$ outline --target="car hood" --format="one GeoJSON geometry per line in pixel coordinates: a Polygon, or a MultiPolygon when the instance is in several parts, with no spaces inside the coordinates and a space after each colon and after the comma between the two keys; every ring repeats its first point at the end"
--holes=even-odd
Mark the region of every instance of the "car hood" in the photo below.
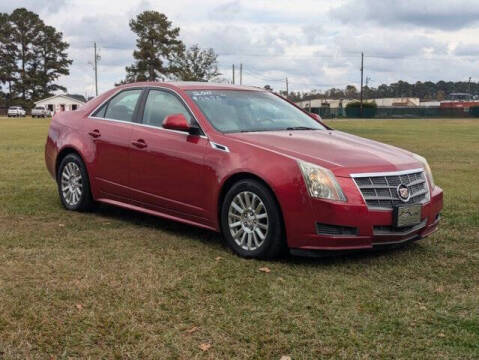
{"type": "Polygon", "coordinates": [[[299,130],[297,131],[280,131],[239,133],[227,134],[231,138],[267,150],[277,152],[289,157],[307,161],[330,169],[338,176],[349,176],[353,173],[393,171],[413,169],[422,167],[421,163],[412,157],[412,153],[393,146],[334,130],[299,130]]]}

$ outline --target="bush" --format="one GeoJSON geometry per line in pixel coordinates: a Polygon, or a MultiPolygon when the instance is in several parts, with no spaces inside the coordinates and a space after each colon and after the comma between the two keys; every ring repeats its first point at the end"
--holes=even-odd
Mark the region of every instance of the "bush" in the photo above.
{"type": "MultiPolygon", "coordinates": [[[[353,101],[355,102],[351,102],[346,105],[346,116],[349,117],[358,118],[356,117],[361,117],[361,113],[360,109],[361,105],[359,101],[353,101]]],[[[363,112],[362,117],[365,118],[374,118],[377,112],[377,105],[374,101],[372,102],[363,102],[363,112]]]]}
{"type": "Polygon", "coordinates": [[[469,108],[469,112],[471,116],[475,117],[479,117],[479,105],[475,105],[477,106],[472,106],[469,108]]]}

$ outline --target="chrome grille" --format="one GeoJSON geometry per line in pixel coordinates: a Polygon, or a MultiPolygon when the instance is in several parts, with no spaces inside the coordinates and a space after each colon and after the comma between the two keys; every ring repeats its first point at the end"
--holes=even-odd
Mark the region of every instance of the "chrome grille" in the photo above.
{"type": "Polygon", "coordinates": [[[404,171],[393,173],[351,174],[369,208],[391,209],[396,205],[405,204],[399,197],[397,193],[397,188],[401,183],[407,186],[411,195],[409,200],[406,204],[421,204],[429,201],[429,190],[424,172],[422,169],[408,171],[404,171]]]}

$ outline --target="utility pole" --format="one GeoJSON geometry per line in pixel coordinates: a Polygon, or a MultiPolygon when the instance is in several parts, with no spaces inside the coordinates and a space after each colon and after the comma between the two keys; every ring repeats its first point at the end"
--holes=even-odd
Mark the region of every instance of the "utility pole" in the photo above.
{"type": "Polygon", "coordinates": [[[364,54],[362,51],[361,56],[361,79],[360,98],[360,116],[362,119],[363,115],[363,84],[364,66],[364,54]]]}
{"type": "Polygon", "coordinates": [[[240,80],[240,85],[242,85],[242,63],[240,63],[240,79],[239,82],[240,80]]]}
{"type": "Polygon", "coordinates": [[[94,42],[94,64],[95,82],[95,93],[97,97],[98,95],[98,90],[97,73],[97,60],[98,62],[97,49],[96,42],[94,42]]]}
{"type": "Polygon", "coordinates": [[[232,84],[235,84],[235,66],[233,63],[232,68],[232,84]]]}
{"type": "Polygon", "coordinates": [[[285,80],[286,88],[286,98],[288,98],[289,94],[289,89],[288,78],[287,76],[285,80]]]}

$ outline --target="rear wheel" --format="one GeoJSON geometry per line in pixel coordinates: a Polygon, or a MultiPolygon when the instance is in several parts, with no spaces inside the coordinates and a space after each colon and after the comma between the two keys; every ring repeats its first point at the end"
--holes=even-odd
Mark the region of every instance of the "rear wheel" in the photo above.
{"type": "Polygon", "coordinates": [[[90,190],[90,186],[86,168],[80,157],[76,154],[69,154],[63,158],[58,169],[57,180],[59,193],[62,204],[66,209],[76,211],[85,211],[91,209],[93,205],[93,201],[90,190]]]}
{"type": "Polygon", "coordinates": [[[247,179],[237,182],[227,193],[222,204],[221,219],[222,230],[228,244],[238,255],[249,258],[273,258],[279,256],[285,247],[282,221],[279,207],[271,191],[259,181],[247,179]]]}

